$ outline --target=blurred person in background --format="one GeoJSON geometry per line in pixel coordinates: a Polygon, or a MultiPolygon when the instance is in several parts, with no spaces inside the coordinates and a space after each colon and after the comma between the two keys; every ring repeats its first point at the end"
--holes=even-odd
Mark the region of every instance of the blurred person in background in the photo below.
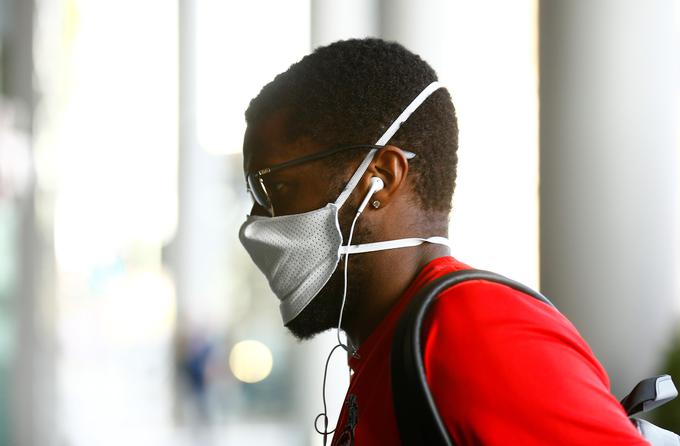
{"type": "MultiPolygon", "coordinates": [[[[400,444],[389,377],[389,355],[394,328],[406,305],[418,290],[443,274],[471,268],[451,256],[447,236],[456,175],[458,136],[456,115],[449,92],[437,83],[437,75],[426,62],[400,45],[376,39],[340,41],[312,52],[266,85],[246,110],[247,128],[243,146],[245,181],[255,203],[239,234],[242,242],[278,297],[284,324],[298,339],[308,339],[328,329],[338,328],[338,346],[347,351],[352,378],[336,429],[331,430],[324,412],[319,430],[325,437],[334,431],[333,444],[400,444]],[[346,341],[341,341],[340,330],[346,332],[346,341]]],[[[607,375],[573,325],[555,309],[500,284],[475,281],[444,291],[433,306],[424,337],[425,367],[434,398],[454,444],[595,444],[646,445],[611,392],[607,375]]]]}

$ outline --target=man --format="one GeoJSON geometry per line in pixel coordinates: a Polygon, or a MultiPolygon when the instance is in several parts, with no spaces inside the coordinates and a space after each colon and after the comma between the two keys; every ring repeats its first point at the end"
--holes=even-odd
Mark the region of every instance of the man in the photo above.
{"type": "MultiPolygon", "coordinates": [[[[244,140],[244,172],[255,204],[240,233],[242,242],[280,300],[284,324],[298,338],[307,339],[334,326],[346,331],[350,367],[354,372],[332,444],[383,445],[400,444],[393,408],[389,374],[389,353],[394,328],[408,300],[427,283],[444,274],[469,267],[450,256],[447,240],[449,216],[456,175],[457,122],[449,93],[437,83],[436,74],[427,63],[398,44],[372,39],[341,41],[314,51],[265,86],[246,111],[247,129],[244,140]]],[[[608,377],[576,330],[561,314],[544,304],[501,285],[477,281],[459,285],[438,296],[425,335],[424,360],[430,387],[454,444],[589,445],[646,445],[609,391],[608,377]]]]}

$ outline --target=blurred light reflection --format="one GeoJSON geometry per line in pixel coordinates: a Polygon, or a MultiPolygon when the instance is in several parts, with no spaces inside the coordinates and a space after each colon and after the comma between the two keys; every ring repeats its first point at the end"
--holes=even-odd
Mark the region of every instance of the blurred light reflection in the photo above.
{"type": "Polygon", "coordinates": [[[235,377],[241,381],[247,383],[255,383],[263,380],[268,377],[271,372],[273,365],[273,359],[271,351],[265,344],[255,340],[246,340],[237,343],[232,349],[229,358],[229,362],[231,370],[235,377]]]}

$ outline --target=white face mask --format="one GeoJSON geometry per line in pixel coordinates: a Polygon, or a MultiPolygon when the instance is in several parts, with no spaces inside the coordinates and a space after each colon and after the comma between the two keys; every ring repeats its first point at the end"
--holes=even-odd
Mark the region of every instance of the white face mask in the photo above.
{"type": "MultiPolygon", "coordinates": [[[[341,255],[353,254],[414,246],[427,242],[448,245],[448,240],[442,237],[420,238],[409,238],[357,245],[351,245],[351,235],[347,246],[343,246],[343,239],[339,223],[338,212],[363,176],[378,149],[372,149],[357,169],[343,191],[334,203],[329,203],[325,207],[305,213],[272,217],[248,216],[239,233],[240,241],[254,262],[266,277],[272,290],[281,302],[280,309],[284,324],[298,316],[326,284],[337,268],[341,255]]],[[[442,86],[437,82],[433,82],[420,93],[393,123],[375,144],[381,146],[385,145],[398,129],[432,92],[442,86]]]]}

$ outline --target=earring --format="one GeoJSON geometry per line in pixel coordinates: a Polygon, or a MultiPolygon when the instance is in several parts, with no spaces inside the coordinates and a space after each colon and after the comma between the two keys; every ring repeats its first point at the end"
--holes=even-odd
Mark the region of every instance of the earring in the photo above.
{"type": "Polygon", "coordinates": [[[379,208],[381,204],[379,200],[374,200],[372,203],[372,207],[376,209],[378,209],[379,208]]]}

